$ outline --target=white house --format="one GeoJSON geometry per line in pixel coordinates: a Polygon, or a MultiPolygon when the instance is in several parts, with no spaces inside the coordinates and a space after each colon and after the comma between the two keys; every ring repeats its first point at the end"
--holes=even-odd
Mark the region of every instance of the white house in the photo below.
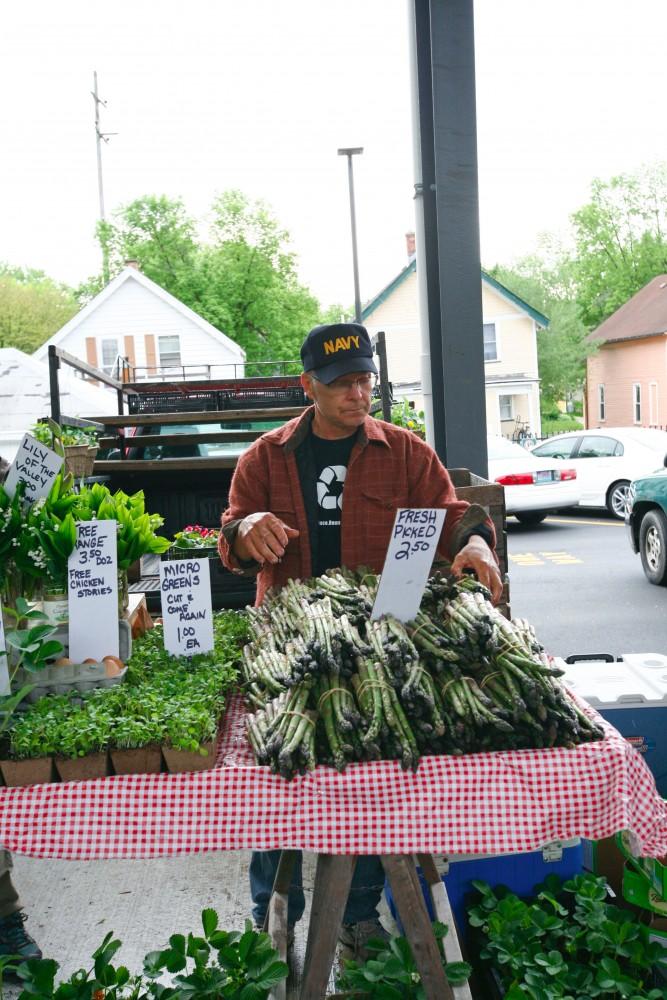
{"type": "MultiPolygon", "coordinates": [[[[532,434],[539,437],[541,431],[537,345],[537,329],[548,326],[548,319],[488,274],[481,271],[487,427],[489,433],[511,437],[516,427],[523,426],[532,434]]],[[[372,334],[384,330],[386,337],[388,375],[393,385],[395,398],[412,400],[418,409],[424,405],[421,387],[421,339],[419,325],[418,292],[413,234],[408,234],[409,263],[386,287],[367,303],[362,311],[363,322],[372,334]]]]}
{"type": "Polygon", "coordinates": [[[245,353],[241,347],[133,266],[127,266],[88,304],[35,352],[34,357],[40,360],[46,359],[49,345],[53,344],[109,374],[118,372],[118,358],[127,359],[131,372],[131,379],[234,378],[244,375],[245,353]]]}
{"type": "MultiPolygon", "coordinates": [[[[0,353],[0,456],[7,461],[12,461],[23,436],[41,418],[51,416],[49,371],[47,364],[15,348],[1,348],[0,353]]],[[[61,410],[67,417],[76,417],[94,413],[114,412],[117,404],[116,392],[77,378],[73,369],[63,366],[59,372],[59,383],[61,410]]]]}

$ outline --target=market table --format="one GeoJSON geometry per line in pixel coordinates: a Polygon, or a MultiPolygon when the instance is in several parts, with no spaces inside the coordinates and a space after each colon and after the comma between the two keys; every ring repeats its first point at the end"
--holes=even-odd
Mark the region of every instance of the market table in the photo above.
{"type": "Polygon", "coordinates": [[[265,767],[257,766],[245,737],[242,699],[233,697],[221,730],[215,769],[197,773],[119,776],[83,782],[0,789],[0,843],[10,850],[35,857],[81,860],[112,858],[144,858],[219,850],[256,849],[303,849],[334,860],[321,863],[339,878],[345,855],[377,854],[399,861],[404,888],[412,877],[400,859],[417,854],[494,854],[537,850],[547,843],[579,836],[597,840],[628,829],[638,854],[661,856],[667,853],[667,803],[657,796],[652,776],[641,757],[611,726],[585,705],[605,731],[604,740],[570,749],[529,750],[422,758],[417,773],[405,773],[394,760],[349,765],[343,774],[322,766],[288,783],[265,767]]]}

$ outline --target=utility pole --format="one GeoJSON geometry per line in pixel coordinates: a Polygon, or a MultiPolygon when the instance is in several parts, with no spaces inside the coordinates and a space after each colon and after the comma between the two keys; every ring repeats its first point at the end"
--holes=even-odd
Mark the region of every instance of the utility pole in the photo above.
{"type": "MultiPolygon", "coordinates": [[[[94,88],[92,92],[95,108],[95,124],[98,182],[99,206],[99,218],[101,223],[105,223],[105,213],[103,183],[101,147],[102,140],[107,143],[111,135],[115,135],[118,133],[103,133],[100,128],[99,105],[106,107],[106,102],[98,97],[97,74],[94,70],[94,88]]],[[[103,265],[103,278],[106,285],[109,280],[109,267],[108,250],[105,237],[102,241],[103,265]]]]}
{"type": "Polygon", "coordinates": [[[355,205],[353,167],[352,156],[363,153],[363,147],[350,148],[338,148],[338,155],[343,155],[347,156],[348,162],[348,177],[351,223],[354,286],[355,298],[355,321],[360,324],[362,319],[359,281],[355,205]]]}

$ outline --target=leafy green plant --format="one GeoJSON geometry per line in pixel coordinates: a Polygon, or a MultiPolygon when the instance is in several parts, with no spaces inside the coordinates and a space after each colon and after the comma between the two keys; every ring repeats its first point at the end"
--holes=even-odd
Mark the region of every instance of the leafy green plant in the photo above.
{"type": "Polygon", "coordinates": [[[268,934],[255,931],[247,920],[244,933],[218,930],[218,914],[211,908],[201,911],[203,936],[175,934],[170,937],[168,948],[148,954],[144,962],[145,977],[156,978],[166,971],[172,974],[174,987],[179,1000],[202,1000],[206,998],[225,1000],[265,1000],[271,989],[287,977],[288,965],[280,960],[268,934]]]}
{"type": "MultiPolygon", "coordinates": [[[[344,961],[344,971],[337,981],[337,988],[353,991],[355,995],[382,1000],[423,1000],[424,990],[408,941],[402,937],[394,937],[386,941],[371,938],[365,947],[375,955],[363,963],[344,961]]],[[[448,931],[448,926],[434,921],[433,928],[441,950],[441,957],[446,976],[452,986],[459,986],[466,982],[472,971],[470,966],[464,962],[446,963],[441,941],[448,931]]]]}
{"type": "Polygon", "coordinates": [[[106,750],[109,743],[109,736],[115,724],[114,718],[102,702],[85,701],[81,704],[72,704],[71,711],[65,712],[54,732],[55,752],[60,756],[73,759],[106,750]]]}
{"type": "Polygon", "coordinates": [[[425,426],[424,411],[417,411],[411,407],[408,401],[404,399],[402,402],[394,405],[391,410],[391,422],[396,425],[413,431],[423,438],[425,435],[425,426]]]}
{"type": "Polygon", "coordinates": [[[32,609],[30,605],[23,597],[18,597],[15,608],[3,607],[3,613],[8,617],[14,619],[15,627],[6,630],[5,637],[7,652],[3,654],[7,657],[10,689],[10,694],[0,696],[0,734],[4,733],[9,727],[16,709],[33,688],[34,684],[25,684],[17,691],[11,691],[12,686],[20,669],[35,673],[44,668],[48,660],[63,653],[63,645],[52,637],[58,628],[47,622],[46,617],[42,612],[32,609]],[[19,627],[20,623],[25,623],[25,627],[19,627]]]}
{"type": "Polygon", "coordinates": [[[72,709],[72,695],[52,695],[37,700],[28,711],[20,713],[13,722],[10,735],[9,753],[11,758],[16,760],[31,759],[52,755],[59,752],[59,732],[63,719],[72,709]]]}
{"type": "Polygon", "coordinates": [[[34,438],[53,450],[58,454],[63,455],[65,446],[79,446],[96,447],[98,442],[98,435],[94,428],[84,428],[67,425],[60,425],[50,418],[45,421],[39,421],[31,428],[30,433],[34,438]]]}
{"type": "Polygon", "coordinates": [[[178,992],[146,979],[142,975],[132,976],[126,967],[112,965],[112,959],[122,944],[110,931],[105,937],[100,946],[92,955],[93,962],[92,967],[75,971],[69,978],[56,984],[56,975],[60,965],[53,959],[32,959],[16,965],[16,959],[8,962],[24,985],[19,1000],[91,1000],[102,994],[106,1000],[167,1000],[178,997],[178,992]]]}
{"type": "Polygon", "coordinates": [[[174,548],[187,550],[205,548],[216,549],[220,530],[211,528],[206,528],[199,525],[188,525],[182,531],[178,532],[174,535],[174,548]]]}
{"type": "Polygon", "coordinates": [[[10,592],[10,578],[13,567],[13,558],[14,550],[17,545],[23,522],[22,510],[25,487],[24,482],[19,482],[13,497],[9,496],[4,487],[0,484],[0,582],[6,603],[14,596],[10,592]]]}
{"type": "Polygon", "coordinates": [[[501,886],[494,890],[484,882],[473,882],[480,898],[469,910],[469,924],[481,932],[482,942],[480,957],[490,963],[499,975],[506,991],[506,1000],[541,1000],[618,997],[640,1000],[661,1000],[664,991],[651,988],[652,971],[659,963],[667,964],[667,954],[659,945],[649,944],[641,927],[630,913],[607,903],[608,891],[604,880],[593,875],[581,875],[562,883],[558,876],[550,876],[538,890],[534,900],[524,901],[501,886]]]}
{"type": "Polygon", "coordinates": [[[130,565],[147,553],[162,554],[172,545],[169,539],[157,535],[156,531],[165,521],[160,515],[147,513],[145,509],[145,500],[143,491],[129,495],[120,490],[113,494],[102,484],[96,483],[91,486],[83,486],[79,492],[73,513],[76,521],[85,521],[94,519],[105,520],[116,520],[118,524],[117,543],[117,563],[119,571],[126,571],[130,565]]]}
{"type": "Polygon", "coordinates": [[[75,758],[105,748],[134,748],[165,742],[177,749],[199,751],[202,744],[214,739],[230,688],[236,685],[238,676],[236,665],[248,630],[244,615],[238,612],[219,612],[214,615],[214,651],[189,658],[172,656],[164,648],[162,627],[158,626],[135,641],[124,684],[91,691],[82,696],[47,696],[28,706],[12,723],[9,733],[11,757],[19,759],[37,757],[52,753],[75,758]]]}

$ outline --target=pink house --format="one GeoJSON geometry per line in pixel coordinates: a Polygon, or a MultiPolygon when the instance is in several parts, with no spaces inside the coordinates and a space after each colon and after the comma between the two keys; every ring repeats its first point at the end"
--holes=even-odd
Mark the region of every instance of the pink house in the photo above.
{"type": "Polygon", "coordinates": [[[640,426],[667,429],[667,273],[654,278],[590,334],[590,339],[599,345],[599,350],[587,361],[587,384],[585,414],[587,427],[640,426]]]}

